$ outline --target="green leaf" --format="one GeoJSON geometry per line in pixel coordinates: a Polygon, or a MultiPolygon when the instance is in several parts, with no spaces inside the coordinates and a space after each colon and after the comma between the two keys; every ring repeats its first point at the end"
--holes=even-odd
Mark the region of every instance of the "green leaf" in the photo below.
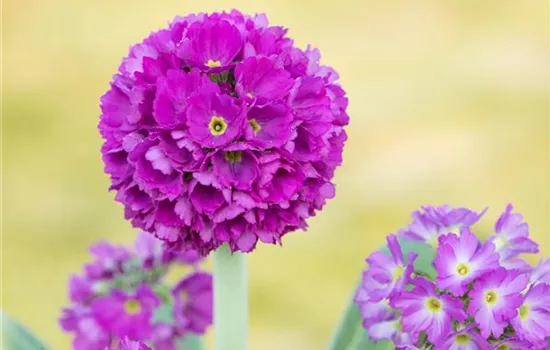
{"type": "Polygon", "coordinates": [[[179,350],[202,350],[203,348],[203,344],[202,339],[200,336],[189,333],[185,336],[185,337],[177,341],[177,346],[179,350]]]}
{"type": "MultiPolygon", "coordinates": [[[[375,343],[368,339],[367,332],[362,325],[362,319],[360,315],[358,307],[353,300],[357,286],[352,293],[346,309],[333,336],[329,349],[332,350],[353,350],[374,349],[378,350],[387,349],[393,349],[392,343],[388,341],[375,343]]],[[[405,257],[411,252],[415,252],[418,256],[415,261],[415,270],[433,278],[436,274],[432,264],[435,254],[433,248],[427,244],[400,239],[400,244],[405,257]]],[[[386,245],[380,250],[386,254],[390,254],[389,249],[386,245]]]]}
{"type": "Polygon", "coordinates": [[[171,324],[175,323],[174,322],[174,321],[172,313],[173,309],[173,305],[170,303],[165,303],[156,309],[153,315],[152,322],[154,323],[161,322],[171,324]]]}
{"type": "MultiPolygon", "coordinates": [[[[192,333],[188,333],[183,338],[176,340],[176,343],[178,350],[203,350],[203,343],[201,337],[192,333]]],[[[170,324],[174,324],[174,320],[172,312],[173,310],[173,303],[165,303],[155,310],[153,317],[153,323],[161,322],[170,324]]]]}
{"type": "Polygon", "coordinates": [[[2,349],[11,350],[49,350],[50,348],[46,344],[41,341],[28,329],[9,316],[4,311],[0,311],[1,322],[2,326],[1,332],[2,344],[2,349]]]}

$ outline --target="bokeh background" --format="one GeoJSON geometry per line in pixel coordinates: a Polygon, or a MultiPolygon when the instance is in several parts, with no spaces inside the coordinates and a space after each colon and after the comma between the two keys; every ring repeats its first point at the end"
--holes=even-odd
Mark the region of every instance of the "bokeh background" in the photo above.
{"type": "Polygon", "coordinates": [[[383,243],[384,236],[408,223],[410,212],[422,204],[450,204],[481,209],[488,204],[490,211],[477,227],[490,234],[494,220],[508,202],[513,202],[530,224],[532,235],[540,242],[542,255],[550,255],[549,13],[547,0],[472,0],[450,1],[345,0],[335,2],[306,0],[165,1],[125,0],[4,0],[2,12],[3,37],[2,98],[3,189],[2,194],[2,308],[29,325],[56,349],[69,349],[70,339],[59,330],[56,319],[67,300],[66,285],[68,273],[77,272],[87,257],[88,244],[105,238],[118,242],[130,242],[136,233],[123,218],[122,209],[107,190],[109,180],[103,173],[99,150],[101,141],[96,128],[99,112],[98,103],[127,48],[180,13],[238,8],[247,13],[267,12],[272,23],[287,26],[299,46],[310,44],[322,50],[322,62],[336,67],[350,99],[351,123],[343,167],[336,173],[337,197],[312,221],[310,231],[291,234],[284,239],[284,248],[261,245],[249,258],[251,309],[251,349],[323,349],[363,266],[364,257],[383,243]]]}

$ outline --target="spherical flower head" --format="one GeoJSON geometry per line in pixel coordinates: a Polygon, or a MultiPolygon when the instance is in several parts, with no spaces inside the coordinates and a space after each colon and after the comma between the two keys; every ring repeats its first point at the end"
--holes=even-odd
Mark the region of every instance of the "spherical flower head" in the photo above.
{"type": "Polygon", "coordinates": [[[512,204],[508,204],[506,208],[497,221],[495,225],[495,234],[488,239],[495,244],[496,250],[500,255],[501,260],[505,261],[515,257],[521,253],[536,253],[539,251],[538,244],[529,238],[529,228],[527,223],[523,222],[523,217],[521,214],[512,212],[513,208],[512,204]]]}
{"type": "Polygon", "coordinates": [[[470,283],[484,274],[500,267],[499,262],[499,256],[494,251],[494,245],[489,242],[481,245],[477,237],[467,228],[464,228],[460,236],[453,234],[444,235],[439,237],[440,242],[434,262],[438,274],[437,281],[437,287],[442,290],[448,289],[454,296],[462,296],[467,290],[470,283]]]}
{"type": "Polygon", "coordinates": [[[151,348],[141,341],[133,341],[126,338],[121,341],[119,345],[115,347],[108,347],[104,349],[106,350],[151,350],[151,348]]]}
{"type": "Polygon", "coordinates": [[[205,255],[225,243],[234,251],[251,252],[259,240],[265,243],[280,244],[283,234],[307,227],[307,219],[317,213],[336,192],[332,180],[335,170],[342,162],[343,147],[347,137],[344,128],[349,122],[345,92],[336,82],[338,76],[334,70],[319,63],[319,50],[296,48],[283,27],[270,27],[264,15],[249,17],[232,10],[228,13],[202,14],[176,18],[167,28],[153,33],[142,42],[132,47],[113,78],[110,88],[101,99],[101,113],[99,129],[104,140],[102,151],[105,170],[111,177],[111,190],[117,191],[115,199],[124,205],[126,218],[135,226],[152,234],[180,250],[194,249],[205,255]]]}
{"type": "Polygon", "coordinates": [[[458,234],[462,229],[470,226],[477,222],[484,214],[486,209],[479,213],[463,207],[457,208],[453,208],[447,205],[437,207],[431,206],[422,207],[422,211],[415,211],[412,215],[413,222],[405,229],[400,232],[401,237],[408,239],[427,243],[436,249],[438,242],[438,237],[443,234],[454,233],[458,234]]]}
{"type": "Polygon", "coordinates": [[[127,337],[132,340],[148,339],[151,336],[152,328],[151,322],[154,309],[160,305],[160,300],[152,290],[147,286],[142,286],[133,293],[127,293],[120,290],[113,290],[109,295],[98,298],[92,303],[92,313],[94,317],[101,326],[110,333],[122,338],[127,337]]]}
{"type": "Polygon", "coordinates": [[[175,301],[174,306],[174,317],[179,329],[196,333],[204,333],[207,327],[211,325],[213,321],[213,287],[212,276],[208,274],[200,272],[195,272],[180,281],[173,287],[172,292],[175,301]]]}
{"type": "Polygon", "coordinates": [[[546,284],[538,284],[528,290],[522,303],[517,310],[518,311],[516,317],[512,319],[512,324],[519,338],[534,343],[540,343],[545,342],[545,338],[550,337],[550,285],[546,284]]]}
{"type": "Polygon", "coordinates": [[[455,332],[451,332],[445,340],[440,343],[435,345],[435,349],[456,350],[483,350],[488,349],[489,345],[485,338],[481,337],[479,333],[475,330],[473,325],[472,325],[455,332]]]}
{"type": "Polygon", "coordinates": [[[492,335],[497,338],[501,336],[505,327],[516,314],[523,301],[523,297],[521,293],[525,288],[527,284],[527,276],[516,270],[512,270],[508,271],[502,267],[490,273],[485,275],[476,281],[473,288],[468,294],[471,299],[468,309],[468,314],[474,318],[480,329],[481,335],[486,338],[492,335]]]}
{"type": "Polygon", "coordinates": [[[536,267],[532,271],[530,275],[529,284],[534,285],[540,284],[542,283],[550,285],[550,259],[541,259],[536,267]]]}
{"type": "Polygon", "coordinates": [[[425,331],[428,339],[432,343],[438,343],[443,340],[450,333],[452,321],[463,322],[466,318],[466,314],[463,309],[462,301],[445,294],[438,294],[433,283],[423,278],[415,279],[415,287],[409,291],[403,291],[390,299],[390,305],[402,311],[402,318],[403,332],[418,333],[425,331]]]}
{"type": "Polygon", "coordinates": [[[379,301],[383,299],[388,298],[402,290],[404,286],[410,281],[411,275],[414,270],[414,262],[417,255],[411,252],[405,261],[400,245],[395,235],[389,235],[387,241],[391,256],[378,251],[371,254],[366,260],[370,267],[363,273],[362,284],[360,288],[365,290],[369,297],[369,301],[379,301]]]}

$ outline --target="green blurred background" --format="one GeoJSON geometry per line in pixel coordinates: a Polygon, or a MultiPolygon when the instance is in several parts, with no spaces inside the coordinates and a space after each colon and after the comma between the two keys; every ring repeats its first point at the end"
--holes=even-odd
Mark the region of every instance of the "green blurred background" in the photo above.
{"type": "Polygon", "coordinates": [[[33,328],[56,349],[69,349],[70,339],[56,326],[60,308],[67,302],[66,281],[69,273],[77,272],[87,257],[87,245],[104,237],[117,242],[131,242],[135,232],[123,218],[122,207],[113,201],[99,155],[98,103],[127,48],[179,14],[237,8],[249,13],[267,12],[272,23],[287,26],[299,47],[310,44],[321,49],[324,63],[336,68],[350,99],[351,123],[343,167],[337,173],[337,195],[313,221],[309,231],[290,234],[284,241],[284,248],[261,245],[250,257],[251,349],[323,349],[370,251],[382,244],[385,235],[408,223],[409,213],[420,205],[446,203],[481,209],[488,204],[491,210],[477,227],[487,233],[506,203],[511,202],[525,215],[544,255],[550,255],[549,33],[547,0],[470,0],[454,1],[340,0],[336,2],[306,0],[164,1],[126,0],[4,0],[2,14],[3,86],[2,307],[33,328]]]}

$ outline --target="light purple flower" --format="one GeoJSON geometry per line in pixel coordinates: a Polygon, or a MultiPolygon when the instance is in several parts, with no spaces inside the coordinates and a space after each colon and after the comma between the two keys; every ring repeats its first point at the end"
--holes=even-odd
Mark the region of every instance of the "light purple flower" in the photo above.
{"type": "Polygon", "coordinates": [[[501,260],[504,261],[514,257],[521,253],[536,253],[539,251],[538,244],[529,238],[529,228],[527,223],[523,222],[523,216],[518,213],[512,213],[513,206],[509,203],[504,211],[495,224],[495,234],[488,238],[495,244],[496,250],[500,255],[501,260]]]}
{"type": "Polygon", "coordinates": [[[490,350],[515,350],[536,349],[542,350],[546,347],[533,347],[533,344],[527,341],[521,340],[517,338],[513,337],[514,338],[509,338],[502,341],[497,342],[490,350]]]}
{"type": "Polygon", "coordinates": [[[414,270],[414,261],[417,255],[411,252],[405,262],[400,245],[395,235],[389,235],[387,239],[388,245],[392,256],[390,256],[378,251],[371,254],[366,260],[370,267],[363,273],[363,279],[361,288],[365,289],[369,296],[370,301],[379,301],[383,299],[388,298],[402,290],[403,286],[407,284],[410,280],[411,274],[414,270]]]}
{"type": "Polygon", "coordinates": [[[550,284],[550,259],[541,259],[536,267],[532,271],[530,277],[529,283],[532,285],[536,285],[541,283],[550,284]]]}
{"type": "Polygon", "coordinates": [[[516,315],[517,311],[523,300],[521,293],[525,288],[527,284],[527,276],[520,273],[516,270],[507,271],[503,268],[499,268],[491,273],[485,275],[477,280],[469,294],[471,301],[468,307],[468,314],[473,316],[480,328],[482,337],[488,338],[491,334],[495,337],[501,336],[509,321],[516,315]]]}
{"type": "Polygon", "coordinates": [[[494,245],[489,242],[481,245],[477,237],[467,228],[464,228],[460,236],[453,234],[444,235],[439,237],[440,244],[438,248],[434,263],[438,274],[437,279],[437,285],[439,289],[447,289],[456,296],[461,296],[466,292],[470,283],[484,274],[499,267],[499,256],[494,253],[494,245]]]}
{"type": "Polygon", "coordinates": [[[315,215],[336,192],[332,181],[336,168],[341,165],[343,149],[347,136],[344,128],[349,122],[346,93],[336,82],[338,75],[333,69],[321,64],[319,51],[308,47],[305,51],[295,47],[285,28],[269,26],[265,15],[247,16],[235,10],[226,13],[201,14],[178,17],[166,28],[153,33],[132,48],[112,80],[110,88],[101,99],[100,133],[104,140],[101,150],[106,171],[111,177],[110,190],[118,191],[114,199],[123,204],[125,217],[135,226],[166,242],[173,250],[194,250],[204,256],[226,242],[233,251],[251,252],[258,241],[278,245],[286,233],[307,228],[307,219],[315,215]]]}
{"type": "Polygon", "coordinates": [[[415,280],[415,287],[410,291],[403,291],[390,299],[390,305],[395,308],[401,310],[403,319],[402,322],[404,332],[415,333],[426,332],[429,341],[433,343],[437,343],[444,339],[451,331],[451,322],[454,320],[462,323],[466,318],[466,314],[463,309],[462,301],[445,294],[440,295],[436,293],[434,284],[426,279],[419,278],[415,280]]]}
{"type": "Polygon", "coordinates": [[[484,214],[486,209],[479,213],[466,208],[453,208],[447,205],[436,207],[430,206],[422,207],[422,211],[415,211],[412,215],[413,222],[407,228],[403,229],[400,233],[403,238],[424,242],[436,247],[438,242],[438,237],[443,234],[454,233],[458,234],[462,229],[470,226],[477,222],[484,214]]]}
{"type": "Polygon", "coordinates": [[[212,277],[208,274],[200,272],[196,272],[178,282],[171,290],[175,300],[174,309],[174,317],[179,328],[196,333],[204,333],[207,327],[211,325],[213,320],[213,304],[212,277]]]}
{"type": "Polygon", "coordinates": [[[539,284],[530,288],[526,294],[522,304],[517,310],[518,312],[515,318],[512,319],[512,324],[516,333],[519,337],[533,343],[541,343],[545,341],[545,338],[550,337],[550,285],[546,284],[539,284]]]}
{"type": "Polygon", "coordinates": [[[488,349],[489,345],[485,338],[481,337],[479,333],[475,330],[475,326],[471,325],[458,331],[451,333],[445,340],[440,343],[435,345],[435,349],[448,350],[483,350],[488,349]]]}
{"type": "Polygon", "coordinates": [[[367,291],[360,288],[355,296],[354,301],[358,305],[363,322],[363,327],[367,329],[369,338],[375,341],[379,341],[384,339],[391,340],[396,344],[415,343],[418,337],[418,333],[411,334],[402,332],[401,321],[400,315],[395,311],[390,308],[388,299],[384,299],[380,301],[374,302],[369,301],[367,291]]]}
{"type": "Polygon", "coordinates": [[[126,338],[122,340],[121,340],[119,345],[115,347],[108,347],[104,349],[106,350],[151,350],[151,348],[141,341],[133,341],[126,338]]]}
{"type": "Polygon", "coordinates": [[[151,336],[152,328],[151,320],[154,309],[160,304],[160,300],[148,286],[142,286],[137,289],[135,293],[129,294],[119,290],[113,290],[110,295],[98,298],[92,304],[92,312],[94,317],[101,326],[109,332],[121,338],[126,337],[132,340],[146,339],[151,336]]]}

